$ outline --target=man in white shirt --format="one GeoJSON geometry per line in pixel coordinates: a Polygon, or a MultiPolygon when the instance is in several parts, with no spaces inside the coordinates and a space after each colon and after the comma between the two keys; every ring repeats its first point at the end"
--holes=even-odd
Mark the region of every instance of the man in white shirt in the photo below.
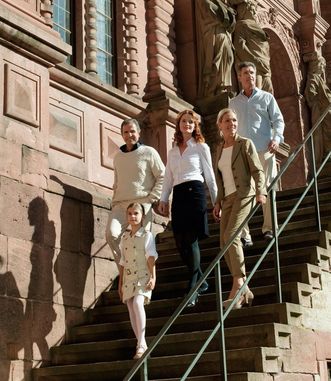
{"type": "Polygon", "coordinates": [[[122,235],[128,226],[126,212],[128,205],[133,202],[137,202],[143,205],[145,213],[144,226],[147,230],[151,230],[152,216],[152,204],[159,200],[161,193],[165,167],[157,151],[153,148],[139,143],[140,133],[140,127],[138,121],[134,119],[127,119],[122,122],[121,129],[122,136],[125,143],[114,157],[114,181],[113,190],[112,209],[109,215],[106,231],[106,239],[113,252],[115,261],[118,266],[121,254],[119,246],[120,240],[122,235]]]}
{"type": "MultiPolygon", "coordinates": [[[[275,98],[271,93],[261,90],[256,87],[256,69],[255,64],[248,62],[243,62],[239,64],[239,71],[238,78],[242,88],[241,92],[229,102],[229,107],[235,111],[238,119],[238,134],[252,140],[256,148],[265,174],[266,183],[268,187],[277,173],[275,154],[280,143],[284,141],[283,133],[284,131],[284,119],[275,98]]],[[[264,223],[263,221],[262,232],[265,239],[272,239],[273,237],[271,214],[270,197],[268,197],[267,202],[263,207],[264,223]]],[[[247,225],[243,230],[242,236],[244,247],[251,246],[252,242],[247,225]]]]}

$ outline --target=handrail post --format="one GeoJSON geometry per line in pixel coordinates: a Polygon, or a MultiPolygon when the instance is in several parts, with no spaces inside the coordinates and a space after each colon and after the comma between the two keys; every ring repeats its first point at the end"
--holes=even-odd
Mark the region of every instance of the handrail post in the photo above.
{"type": "Polygon", "coordinates": [[[146,359],[143,363],[142,367],[140,369],[140,380],[143,381],[148,381],[148,372],[147,361],[147,357],[146,359]]]}
{"type": "Polygon", "coordinates": [[[312,161],[313,176],[314,182],[314,192],[313,190],[314,196],[315,209],[316,225],[319,232],[322,230],[321,223],[320,213],[319,200],[318,184],[317,179],[316,169],[315,150],[314,145],[314,141],[313,139],[314,135],[312,133],[310,141],[311,145],[312,161]]]}
{"type": "Polygon", "coordinates": [[[274,259],[276,275],[276,285],[277,301],[282,304],[281,276],[280,271],[279,245],[278,237],[278,233],[277,211],[276,204],[276,195],[275,186],[277,185],[273,185],[269,195],[270,198],[271,196],[271,208],[272,224],[274,235],[274,259]]]}
{"type": "Polygon", "coordinates": [[[225,337],[224,325],[223,308],[222,291],[221,282],[221,265],[219,260],[215,268],[215,275],[216,301],[217,305],[218,317],[220,324],[220,371],[224,373],[224,381],[227,381],[227,365],[226,360],[225,337]]]}

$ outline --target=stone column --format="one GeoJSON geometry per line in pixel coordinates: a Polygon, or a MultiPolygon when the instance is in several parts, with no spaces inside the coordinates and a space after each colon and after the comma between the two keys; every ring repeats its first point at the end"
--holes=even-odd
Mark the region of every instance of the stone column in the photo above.
{"type": "Polygon", "coordinates": [[[97,15],[96,0],[86,0],[86,6],[85,21],[86,19],[85,28],[85,60],[86,72],[92,74],[97,74],[97,28],[96,21],[97,15]]]}
{"type": "Polygon", "coordinates": [[[146,3],[147,60],[148,73],[147,76],[147,84],[144,90],[145,94],[143,100],[148,103],[146,110],[146,114],[143,118],[145,127],[141,135],[146,138],[145,142],[155,147],[159,152],[165,163],[167,159],[167,154],[172,145],[176,115],[184,109],[193,109],[192,105],[180,99],[178,95],[177,82],[176,56],[175,33],[174,25],[175,13],[174,6],[175,0],[147,0],[146,3]]]}
{"type": "Polygon", "coordinates": [[[137,43],[138,39],[137,32],[137,22],[136,9],[137,7],[136,0],[123,1],[123,13],[124,19],[123,23],[124,31],[124,79],[126,88],[126,92],[129,94],[139,95],[138,67],[137,43]]]}
{"type": "Polygon", "coordinates": [[[144,99],[146,101],[157,98],[164,98],[166,93],[176,94],[177,88],[177,75],[176,66],[174,20],[174,0],[146,0],[146,28],[147,34],[148,76],[144,99]]]}
{"type": "Polygon", "coordinates": [[[52,19],[53,11],[53,0],[41,0],[40,3],[40,13],[43,18],[44,18],[45,22],[45,24],[51,27],[52,27],[53,23],[52,19]]]}

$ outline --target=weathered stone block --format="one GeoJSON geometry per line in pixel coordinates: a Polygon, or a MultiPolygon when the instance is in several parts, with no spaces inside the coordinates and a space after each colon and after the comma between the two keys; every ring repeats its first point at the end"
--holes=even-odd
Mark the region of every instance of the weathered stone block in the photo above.
{"type": "Polygon", "coordinates": [[[1,196],[0,201],[0,213],[1,217],[0,224],[0,233],[7,236],[28,240],[33,239],[34,242],[42,242],[43,238],[43,221],[44,215],[42,209],[43,207],[42,202],[36,206],[31,202],[37,198],[42,200],[43,192],[37,188],[22,184],[8,178],[2,177],[0,179],[1,196]],[[30,217],[34,217],[34,221],[30,221],[30,217]],[[32,222],[35,227],[39,226],[38,229],[32,227],[32,222]]]}
{"type": "Polygon", "coordinates": [[[7,278],[9,273],[13,274],[12,275],[12,280],[7,283],[7,295],[12,296],[20,295],[20,297],[27,298],[29,292],[30,278],[32,267],[30,256],[32,249],[33,245],[31,242],[9,237],[8,240],[8,267],[7,278]]]}
{"type": "Polygon", "coordinates": [[[293,374],[284,373],[280,374],[274,375],[274,381],[315,381],[314,375],[308,374],[293,374]]]}
{"type": "Polygon", "coordinates": [[[46,153],[35,150],[23,145],[22,150],[22,181],[28,184],[36,186],[44,189],[47,188],[47,180],[49,177],[49,169],[48,156],[46,153]]]}
{"type": "Polygon", "coordinates": [[[101,294],[101,293],[110,288],[114,281],[118,275],[118,271],[116,263],[112,261],[106,260],[108,259],[94,258],[95,268],[95,284],[96,300],[101,294]]]}
{"type": "Polygon", "coordinates": [[[315,336],[314,332],[300,328],[293,327],[291,337],[291,350],[283,351],[283,368],[284,372],[293,373],[308,373],[315,374],[318,372],[317,367],[317,360],[316,345],[315,336]]]}
{"type": "Polygon", "coordinates": [[[101,238],[95,238],[95,240],[92,246],[91,251],[91,257],[96,258],[102,258],[112,260],[114,260],[113,253],[105,239],[105,238],[99,239],[101,238]]]}
{"type": "Polygon", "coordinates": [[[21,173],[21,151],[20,146],[0,137],[0,175],[1,175],[15,179],[20,179],[21,173]]]}

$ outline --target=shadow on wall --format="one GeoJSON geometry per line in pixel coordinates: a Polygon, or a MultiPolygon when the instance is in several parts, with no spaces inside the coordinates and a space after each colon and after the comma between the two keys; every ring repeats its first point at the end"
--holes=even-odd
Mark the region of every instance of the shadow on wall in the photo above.
{"type": "Polygon", "coordinates": [[[53,328],[53,324],[56,320],[60,321],[54,306],[63,302],[66,328],[83,316],[83,299],[88,270],[91,264],[91,247],[94,241],[94,220],[91,194],[63,183],[57,178],[53,176],[52,180],[57,181],[63,187],[64,193],[60,211],[61,232],[60,243],[60,248],[54,264],[54,273],[61,288],[54,290],[53,264],[56,251],[56,234],[54,221],[49,220],[49,209],[44,199],[36,196],[29,204],[28,211],[28,222],[34,229],[31,239],[32,245],[30,254],[31,270],[26,303],[24,312],[24,303],[12,271],[8,271],[7,258],[0,256],[0,380],[7,381],[11,376],[13,360],[23,360],[24,381],[30,380],[33,361],[41,361],[45,364],[49,359],[49,347],[47,339],[53,328]]]}
{"type": "Polygon", "coordinates": [[[94,240],[94,219],[92,203],[92,196],[87,192],[64,183],[60,179],[55,176],[51,176],[51,180],[55,181],[63,187],[64,193],[60,213],[61,228],[60,249],[54,265],[54,270],[57,282],[61,285],[61,289],[55,292],[62,291],[62,297],[65,313],[65,319],[66,329],[82,319],[83,311],[83,300],[88,271],[91,265],[91,251],[94,240]]]}
{"type": "Polygon", "coordinates": [[[23,348],[23,336],[24,308],[16,281],[12,272],[7,270],[7,264],[5,258],[0,256],[0,365],[0,380],[9,380],[10,372],[11,359],[17,359],[19,351],[23,348]]]}
{"type": "Polygon", "coordinates": [[[38,348],[41,358],[48,358],[49,354],[49,347],[46,338],[51,331],[57,315],[54,309],[53,302],[54,285],[53,278],[53,262],[55,243],[55,231],[54,222],[49,220],[48,215],[48,207],[45,201],[41,198],[37,197],[30,202],[28,212],[28,219],[31,226],[34,226],[34,231],[32,237],[32,247],[30,255],[31,267],[30,279],[24,319],[24,373],[27,378],[32,367],[32,360],[36,357],[33,352],[34,344],[38,348]]]}

